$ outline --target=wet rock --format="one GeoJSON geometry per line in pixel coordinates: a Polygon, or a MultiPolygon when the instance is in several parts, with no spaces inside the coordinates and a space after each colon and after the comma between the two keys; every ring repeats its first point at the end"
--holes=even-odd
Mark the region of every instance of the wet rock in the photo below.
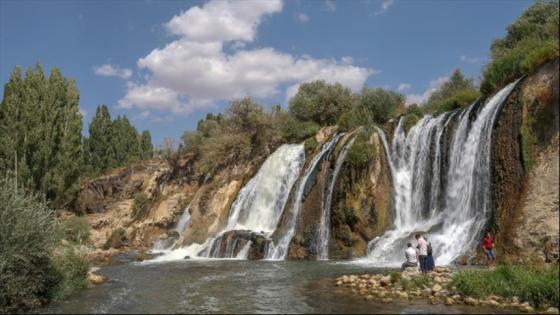
{"type": "Polygon", "coordinates": [[[550,307],[546,310],[546,314],[559,314],[559,309],[555,307],[550,307]]]}
{"type": "Polygon", "coordinates": [[[103,276],[98,275],[90,271],[87,275],[87,279],[90,283],[95,285],[99,285],[105,282],[106,280],[107,279],[103,276]]]}
{"type": "Polygon", "coordinates": [[[498,301],[494,300],[490,300],[489,299],[488,304],[496,307],[500,305],[500,303],[498,301]]]}
{"type": "Polygon", "coordinates": [[[534,308],[528,305],[524,306],[521,306],[519,310],[525,313],[530,313],[534,312],[534,308]]]}
{"type": "Polygon", "coordinates": [[[186,256],[182,259],[191,259],[191,257],[187,255],[188,256],[186,256]]]}
{"type": "Polygon", "coordinates": [[[480,304],[479,301],[471,297],[468,297],[464,299],[464,303],[468,305],[475,306],[479,305],[480,304]]]}
{"type": "Polygon", "coordinates": [[[380,279],[380,285],[383,286],[387,286],[391,283],[391,279],[390,276],[386,276],[380,279]]]}

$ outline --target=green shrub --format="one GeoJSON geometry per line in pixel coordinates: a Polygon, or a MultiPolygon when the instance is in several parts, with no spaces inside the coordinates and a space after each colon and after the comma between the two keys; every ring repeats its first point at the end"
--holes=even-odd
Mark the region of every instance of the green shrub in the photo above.
{"type": "Polygon", "coordinates": [[[360,124],[354,112],[353,111],[349,111],[342,114],[339,119],[337,123],[337,127],[339,131],[344,132],[345,132],[352,129],[356,127],[360,124]]]}
{"type": "Polygon", "coordinates": [[[414,284],[415,287],[421,288],[425,288],[429,287],[430,281],[429,277],[424,275],[420,275],[422,276],[419,276],[411,278],[411,280],[414,284]]]}
{"type": "Polygon", "coordinates": [[[318,144],[318,143],[315,137],[309,137],[304,143],[304,149],[307,155],[311,153],[317,148],[318,144]]]}
{"type": "Polygon", "coordinates": [[[452,285],[456,287],[459,292],[465,295],[477,297],[482,297],[494,294],[505,297],[510,297],[517,296],[524,301],[528,301],[534,306],[538,307],[544,304],[549,304],[558,307],[560,299],[559,296],[559,273],[558,264],[548,266],[521,266],[503,265],[499,266],[494,270],[463,270],[456,274],[453,279],[452,285]]]}
{"type": "Polygon", "coordinates": [[[508,27],[506,36],[494,41],[491,48],[492,60],[485,68],[482,78],[480,90],[485,95],[489,95],[506,84],[518,78],[527,73],[531,73],[547,62],[559,56],[559,36],[558,32],[559,22],[559,0],[546,0],[544,1],[537,1],[508,27]]]}
{"type": "Polygon", "coordinates": [[[373,145],[369,141],[369,133],[365,131],[360,131],[356,139],[350,148],[348,149],[347,156],[348,161],[354,166],[360,169],[365,169],[369,165],[369,161],[374,158],[376,153],[373,145]]]}
{"type": "Polygon", "coordinates": [[[480,95],[476,90],[472,89],[466,89],[458,91],[453,95],[447,99],[436,105],[433,111],[435,114],[439,114],[445,112],[454,110],[463,107],[467,106],[473,103],[480,95]]]}
{"type": "Polygon", "coordinates": [[[48,300],[52,297],[62,279],[61,275],[54,267],[51,261],[50,256],[53,248],[59,241],[57,230],[57,220],[54,212],[36,198],[22,195],[21,192],[16,193],[12,188],[12,183],[5,180],[0,180],[0,312],[26,309],[48,300]]]}
{"type": "Polygon", "coordinates": [[[59,251],[54,254],[53,262],[56,269],[62,277],[62,281],[56,291],[56,298],[58,299],[63,298],[79,290],[87,287],[87,273],[89,268],[89,264],[85,252],[79,250],[72,246],[68,246],[60,249],[59,251]]]}
{"type": "Polygon", "coordinates": [[[408,113],[407,115],[406,113],[404,124],[404,129],[406,133],[423,117],[421,116],[420,116],[415,113],[408,113]]]}
{"type": "Polygon", "coordinates": [[[401,273],[397,271],[395,271],[390,273],[390,280],[392,284],[394,284],[400,281],[402,277],[401,273]]]}
{"type": "Polygon", "coordinates": [[[64,234],[65,239],[71,242],[80,244],[84,244],[89,241],[90,233],[90,227],[87,219],[83,217],[73,216],[67,220],[63,223],[62,227],[64,234]]]}
{"type": "Polygon", "coordinates": [[[282,113],[278,115],[277,122],[278,128],[283,139],[287,142],[298,142],[315,135],[319,131],[320,127],[317,123],[310,121],[305,121],[307,122],[300,121],[287,113],[282,113]]]}
{"type": "Polygon", "coordinates": [[[134,218],[138,218],[143,217],[148,209],[149,203],[149,201],[147,197],[144,193],[140,192],[134,195],[134,199],[132,209],[132,217],[134,218]]]}
{"type": "Polygon", "coordinates": [[[296,95],[289,100],[289,112],[297,119],[303,121],[313,121],[321,125],[332,125],[337,122],[341,114],[350,110],[354,101],[354,97],[351,90],[338,83],[334,84],[330,84],[321,80],[301,84],[296,95]]]}

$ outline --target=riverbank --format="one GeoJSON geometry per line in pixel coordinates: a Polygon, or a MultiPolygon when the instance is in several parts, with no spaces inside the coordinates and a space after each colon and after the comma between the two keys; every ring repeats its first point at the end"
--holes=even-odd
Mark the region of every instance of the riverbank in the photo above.
{"type": "Polygon", "coordinates": [[[363,297],[365,301],[388,303],[409,303],[422,300],[432,305],[441,305],[452,306],[456,305],[483,306],[504,310],[513,310],[528,313],[537,313],[558,314],[558,265],[551,265],[547,267],[500,266],[493,270],[481,269],[469,269],[455,270],[445,267],[436,267],[433,272],[423,275],[419,273],[417,268],[408,268],[402,272],[396,271],[390,272],[343,275],[336,278],[335,286],[344,288],[346,292],[363,297]]]}

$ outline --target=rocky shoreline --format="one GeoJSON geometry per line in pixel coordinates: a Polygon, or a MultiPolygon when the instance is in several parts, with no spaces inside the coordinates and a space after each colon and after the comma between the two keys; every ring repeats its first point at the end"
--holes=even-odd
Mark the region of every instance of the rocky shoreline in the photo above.
{"type": "Polygon", "coordinates": [[[389,303],[418,300],[424,300],[433,305],[438,304],[453,305],[462,304],[472,306],[489,306],[504,309],[511,309],[526,313],[560,314],[558,308],[545,305],[538,308],[526,301],[522,301],[517,297],[507,298],[495,295],[491,295],[486,298],[477,298],[460,294],[453,285],[453,278],[455,271],[445,267],[436,267],[433,272],[423,275],[415,268],[408,268],[402,272],[395,271],[387,273],[352,275],[343,275],[336,278],[335,285],[350,290],[352,294],[361,295],[366,301],[380,301],[384,303],[389,303]]]}

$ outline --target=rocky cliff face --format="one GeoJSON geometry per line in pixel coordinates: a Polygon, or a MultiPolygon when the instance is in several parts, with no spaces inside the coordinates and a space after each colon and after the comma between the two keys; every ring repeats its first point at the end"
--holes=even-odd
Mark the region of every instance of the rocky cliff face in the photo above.
{"type": "MultiPolygon", "coordinates": [[[[495,211],[488,227],[495,232],[499,252],[504,256],[525,258],[532,255],[547,260],[558,260],[559,156],[559,96],[558,59],[529,77],[525,78],[504,104],[494,127],[491,165],[495,211]]],[[[179,172],[163,161],[153,161],[117,170],[83,185],[77,204],[79,211],[85,214],[91,224],[93,242],[96,248],[107,250],[113,248],[135,248],[143,250],[150,248],[157,239],[176,239],[180,234],[174,231],[178,219],[188,206],[191,217],[188,225],[178,243],[182,246],[203,242],[223,229],[227,222],[231,205],[235,200],[239,191],[258,170],[266,157],[254,157],[251,162],[220,170],[209,179],[194,178],[193,162],[186,159],[179,164],[179,172]]],[[[288,250],[288,259],[316,259],[318,254],[318,233],[326,189],[330,182],[337,162],[342,162],[339,175],[334,183],[330,221],[329,258],[334,259],[347,259],[366,255],[368,242],[391,227],[393,214],[391,176],[386,154],[379,135],[364,128],[347,132],[332,151],[318,165],[305,190],[304,198],[296,223],[295,233],[288,250]],[[358,163],[348,158],[340,160],[342,149],[359,134],[368,138],[359,140],[370,148],[367,163],[358,163]]],[[[267,239],[261,234],[241,231],[225,233],[219,243],[229,244],[235,238],[235,246],[229,248],[237,255],[250,240],[253,245],[247,252],[248,259],[261,259],[266,253],[267,239]]],[[[306,153],[305,169],[324,144],[334,136],[336,127],[320,129],[306,153]]],[[[291,211],[284,211],[273,239],[284,230],[291,211]]],[[[391,136],[397,120],[386,124],[387,135],[391,136]]],[[[444,134],[442,145],[449,146],[451,134],[444,134]]],[[[294,192],[293,188],[286,207],[293,205],[294,192]]],[[[455,119],[450,119],[448,130],[454,130],[455,119]]],[[[218,246],[216,250],[222,250],[228,246],[218,246]]],[[[442,168],[446,172],[448,166],[444,164],[442,168]]]]}
{"type": "Polygon", "coordinates": [[[558,259],[559,229],[559,166],[558,144],[559,121],[559,61],[555,60],[541,68],[538,72],[525,79],[507,101],[497,122],[494,133],[492,160],[492,169],[495,204],[495,214],[490,228],[496,232],[497,245],[500,251],[513,259],[527,260],[531,257],[549,261],[558,259]]]}

